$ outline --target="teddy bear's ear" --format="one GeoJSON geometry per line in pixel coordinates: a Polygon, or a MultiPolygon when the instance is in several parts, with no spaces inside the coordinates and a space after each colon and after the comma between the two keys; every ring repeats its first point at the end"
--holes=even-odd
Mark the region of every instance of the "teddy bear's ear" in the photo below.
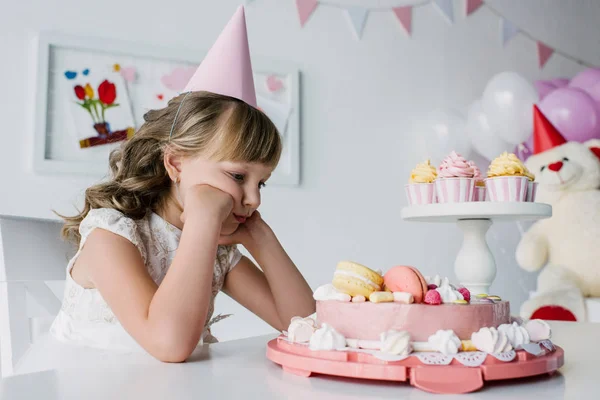
{"type": "Polygon", "coordinates": [[[600,160],[600,139],[591,139],[584,143],[600,160]]]}

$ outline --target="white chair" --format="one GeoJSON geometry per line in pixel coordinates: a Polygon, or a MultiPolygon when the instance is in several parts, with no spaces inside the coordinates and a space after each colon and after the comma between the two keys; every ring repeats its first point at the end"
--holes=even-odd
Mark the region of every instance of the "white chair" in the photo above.
{"type": "Polygon", "coordinates": [[[50,322],[60,309],[67,262],[74,253],[75,249],[60,238],[61,221],[0,216],[0,375],[4,377],[17,374],[19,365],[33,343],[40,339],[39,332],[48,331],[50,322]]]}

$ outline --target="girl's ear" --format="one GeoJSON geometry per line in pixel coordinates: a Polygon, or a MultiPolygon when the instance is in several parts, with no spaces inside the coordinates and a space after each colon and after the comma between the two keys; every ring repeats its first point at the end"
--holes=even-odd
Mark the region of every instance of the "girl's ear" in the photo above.
{"type": "Polygon", "coordinates": [[[182,157],[174,155],[171,151],[167,149],[164,154],[164,165],[169,176],[172,181],[176,181],[180,178],[182,157]]]}

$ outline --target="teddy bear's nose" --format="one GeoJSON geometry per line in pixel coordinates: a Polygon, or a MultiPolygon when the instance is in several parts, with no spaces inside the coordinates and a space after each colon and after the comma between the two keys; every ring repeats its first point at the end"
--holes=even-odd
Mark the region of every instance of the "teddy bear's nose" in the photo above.
{"type": "Polygon", "coordinates": [[[558,161],[560,162],[556,162],[549,165],[548,168],[552,171],[556,172],[560,171],[563,166],[564,165],[562,161],[558,161]]]}

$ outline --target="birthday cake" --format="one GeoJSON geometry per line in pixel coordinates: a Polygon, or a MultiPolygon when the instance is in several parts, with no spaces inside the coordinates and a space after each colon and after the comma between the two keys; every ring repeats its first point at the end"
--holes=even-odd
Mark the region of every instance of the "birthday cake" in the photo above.
{"type": "Polygon", "coordinates": [[[479,352],[509,361],[515,358],[517,350],[523,350],[533,354],[541,354],[552,350],[550,326],[543,320],[532,320],[525,323],[511,319],[509,302],[503,300],[498,296],[483,294],[472,296],[466,288],[451,284],[448,278],[435,277],[424,277],[416,268],[407,266],[396,266],[388,270],[384,275],[358,263],[343,261],[337,265],[332,282],[315,289],[316,314],[308,318],[293,318],[284,336],[289,342],[306,344],[311,351],[360,349],[371,350],[374,356],[387,360],[401,360],[412,354],[438,353],[448,357],[464,352],[479,352]]]}
{"type": "Polygon", "coordinates": [[[316,373],[377,380],[405,381],[424,390],[437,393],[465,393],[477,390],[488,380],[511,379],[554,372],[564,364],[564,352],[551,341],[552,334],[550,326],[543,320],[522,320],[510,317],[510,303],[495,295],[481,294],[472,295],[466,287],[453,284],[448,279],[439,276],[425,277],[414,267],[396,266],[383,273],[354,262],[342,261],[337,266],[331,282],[317,288],[313,294],[316,304],[316,313],[308,317],[294,317],[282,335],[268,344],[267,357],[282,366],[286,371],[304,376],[316,373]]]}

